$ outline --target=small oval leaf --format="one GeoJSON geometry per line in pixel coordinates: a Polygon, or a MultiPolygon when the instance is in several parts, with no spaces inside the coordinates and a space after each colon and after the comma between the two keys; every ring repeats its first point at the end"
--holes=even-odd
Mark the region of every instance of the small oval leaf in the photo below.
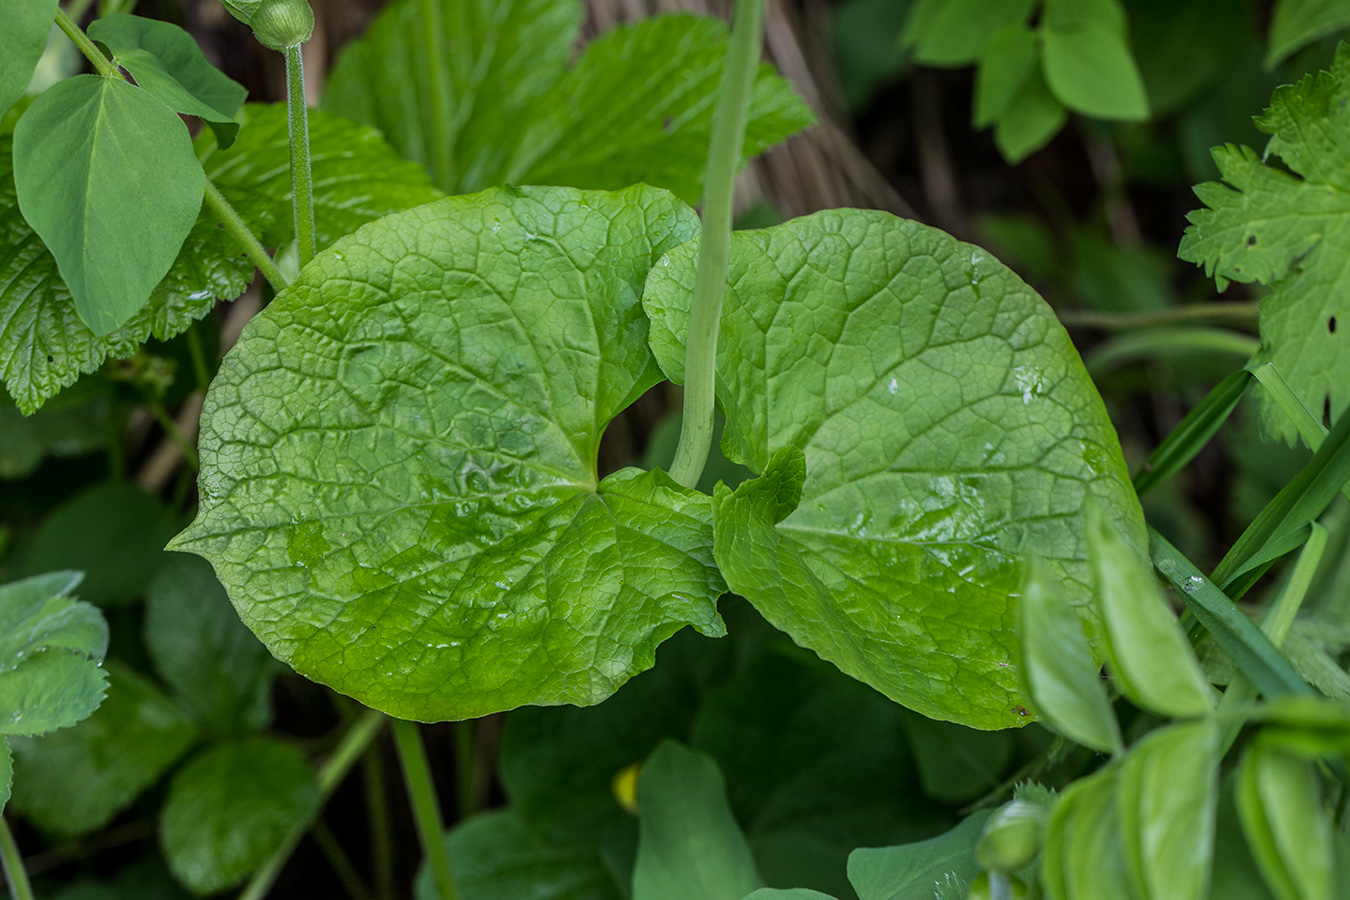
{"type": "Polygon", "coordinates": [[[1285,751],[1274,743],[1258,738],[1246,752],[1239,772],[1236,797],[1241,823],[1253,856],[1266,882],[1280,900],[1330,900],[1335,870],[1334,832],[1324,806],[1319,778],[1313,761],[1285,751]]]}

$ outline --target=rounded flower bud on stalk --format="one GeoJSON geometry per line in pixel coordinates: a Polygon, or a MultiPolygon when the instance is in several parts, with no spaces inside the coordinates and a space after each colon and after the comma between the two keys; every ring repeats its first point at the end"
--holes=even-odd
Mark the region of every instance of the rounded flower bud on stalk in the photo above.
{"type": "Polygon", "coordinates": [[[315,24],[315,18],[307,0],[262,0],[249,20],[255,36],[263,45],[275,50],[283,51],[305,42],[310,38],[315,24]]]}
{"type": "Polygon", "coordinates": [[[1032,861],[1039,850],[1040,835],[1044,809],[1038,804],[1025,799],[1017,799],[1007,804],[992,815],[987,822],[976,849],[976,860],[982,867],[997,872],[1008,874],[1019,871],[1032,861]]]}

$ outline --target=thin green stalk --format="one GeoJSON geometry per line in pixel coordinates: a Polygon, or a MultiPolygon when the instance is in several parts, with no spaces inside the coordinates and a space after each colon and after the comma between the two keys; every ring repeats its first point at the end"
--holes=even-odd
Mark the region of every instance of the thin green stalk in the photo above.
{"type": "Polygon", "coordinates": [[[697,484],[706,464],[714,428],[714,392],[718,333],[727,277],[735,179],[740,166],[748,117],[748,106],[758,64],[762,39],[765,0],[736,0],[732,33],[711,133],[703,203],[698,265],[690,316],[685,365],[685,402],[680,436],[670,474],[679,484],[692,489],[697,484]]]}
{"type": "Polygon", "coordinates": [[[363,779],[365,784],[367,812],[371,837],[371,852],[374,871],[374,891],[379,900],[394,900],[393,861],[390,820],[384,776],[383,755],[380,747],[377,743],[368,749],[363,759],[363,779]]]}
{"type": "MultiPolygon", "coordinates": [[[[327,800],[368,746],[379,730],[386,717],[377,711],[368,710],[356,721],[342,738],[331,756],[320,769],[317,778],[321,804],[327,800]]],[[[237,900],[263,900],[309,827],[307,823],[293,831],[262,867],[257,870],[237,900]]]]}
{"type": "Polygon", "coordinates": [[[210,372],[201,338],[199,322],[193,322],[186,332],[186,337],[192,365],[197,384],[198,390],[205,393],[209,385],[210,379],[210,372]]]}
{"type": "Polygon", "coordinates": [[[289,283],[243,220],[209,178],[206,180],[205,199],[206,205],[234,238],[271,286],[278,293],[286,287],[289,283]]]}
{"type": "Polygon", "coordinates": [[[312,834],[316,843],[324,854],[352,900],[372,900],[372,895],[340,843],[323,821],[319,819],[314,823],[312,834]]]}
{"type": "Polygon", "coordinates": [[[1197,353],[1221,353],[1249,357],[1260,348],[1259,340],[1254,337],[1225,329],[1194,327],[1173,327],[1126,333],[1107,340],[1084,356],[1084,364],[1091,375],[1097,376],[1134,360],[1174,357],[1190,357],[1197,353]]]}
{"type": "Polygon", "coordinates": [[[158,422],[183,455],[193,470],[200,470],[199,458],[195,448],[182,432],[165,407],[161,398],[147,391],[147,403],[158,422]]]}
{"type": "Polygon", "coordinates": [[[21,855],[6,821],[0,815],[0,861],[2,861],[12,900],[35,900],[21,855]]]}
{"type": "Polygon", "coordinates": [[[433,179],[445,191],[454,191],[457,182],[449,124],[450,94],[447,69],[449,58],[442,44],[445,34],[441,11],[441,0],[420,0],[422,38],[430,72],[428,87],[434,152],[433,179]]]}
{"type": "Polygon", "coordinates": [[[103,76],[114,76],[125,79],[117,68],[97,47],[77,24],[62,10],[58,7],[55,19],[55,23],[80,50],[93,65],[98,73],[103,76]]]}
{"type": "Polygon", "coordinates": [[[315,234],[313,193],[307,113],[304,89],[303,63],[300,44],[285,49],[291,178],[295,227],[301,269],[315,256],[315,234]]]}
{"type": "Polygon", "coordinates": [[[466,818],[477,809],[477,799],[475,795],[476,766],[475,739],[475,732],[473,719],[454,723],[459,814],[461,818],[466,818]]]}
{"type": "Polygon", "coordinates": [[[443,841],[444,823],[432,780],[424,746],[416,722],[391,718],[391,727],[402,765],[409,798],[422,847],[433,873],[440,900],[459,900],[451,863],[443,841]]]}
{"type": "Polygon", "coordinates": [[[1104,330],[1128,330],[1206,321],[1232,321],[1236,323],[1255,323],[1259,315],[1259,306],[1254,303],[1206,303],[1189,305],[1166,310],[1135,313],[1115,313],[1092,310],[1064,310],[1057,313],[1060,320],[1065,326],[1098,328],[1104,330]]]}

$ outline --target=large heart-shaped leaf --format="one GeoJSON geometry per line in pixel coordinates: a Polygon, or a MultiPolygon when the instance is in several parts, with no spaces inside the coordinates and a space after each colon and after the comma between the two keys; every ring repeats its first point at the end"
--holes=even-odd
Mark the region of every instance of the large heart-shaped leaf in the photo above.
{"type": "Polygon", "coordinates": [[[710,510],[706,496],[683,490],[661,472],[620,471],[600,481],[596,469],[597,444],[608,421],[661,377],[647,345],[639,292],[653,262],[697,230],[694,213],[666,192],[640,186],[614,194],[543,188],[503,189],[439,201],[374,223],[322,253],[246,331],[213,383],[203,418],[201,508],[196,523],[172,545],[208,557],[247,623],[276,655],[306,675],[394,715],[424,719],[463,718],[530,703],[595,703],[652,663],[655,645],[687,623],[714,635],[723,628],[713,601],[725,588],[712,563],[710,510]]]}
{"type": "MultiPolygon", "coordinates": [[[[871,210],[828,211],[733,238],[728,293],[718,346],[717,395],[727,419],[723,452],[766,476],[715,497],[717,561],[729,585],[797,641],[896,700],[926,715],[982,728],[1006,727],[1027,721],[1015,668],[1013,614],[1025,553],[1042,557],[1074,606],[1086,607],[1091,595],[1081,507],[1091,496],[1143,553],[1143,519],[1101,400],[1050,308],[1021,280],[984,251],[925,226],[871,210]]],[[[652,346],[664,370],[675,382],[683,382],[684,344],[697,249],[693,242],[674,251],[654,269],[643,298],[652,319],[652,346]]]]}

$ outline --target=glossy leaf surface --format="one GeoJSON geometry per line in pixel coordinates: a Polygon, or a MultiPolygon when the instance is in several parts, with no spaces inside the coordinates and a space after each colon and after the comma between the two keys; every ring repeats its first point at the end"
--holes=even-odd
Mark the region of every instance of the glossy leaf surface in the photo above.
{"type": "MultiPolygon", "coordinates": [[[[1207,208],[1194,211],[1177,255],[1202,266],[1220,281],[1260,282],[1273,288],[1261,301],[1260,326],[1263,348],[1255,361],[1272,361],[1305,405],[1320,412],[1328,398],[1334,422],[1350,402],[1350,356],[1344,352],[1344,329],[1350,320],[1350,303],[1343,261],[1350,245],[1350,108],[1350,46],[1341,45],[1329,70],[1276,89],[1265,115],[1256,119],[1257,128],[1272,136],[1262,155],[1245,147],[1229,145],[1212,150],[1223,181],[1198,185],[1195,193],[1207,208]],[[1268,156],[1279,157],[1283,165],[1266,164],[1268,156]]],[[[1262,421],[1267,430],[1293,443],[1298,430],[1275,403],[1264,403],[1262,421]]]]}
{"type": "MultiPolygon", "coordinates": [[[[1012,614],[1024,552],[1041,554],[1076,608],[1090,597],[1081,508],[1085,497],[1094,496],[1143,551],[1142,522],[1113,429],[1076,353],[1047,306],[1018,278],[984,251],[930,228],[876,211],[825,211],[762,231],[736,233],[732,240],[729,287],[718,345],[717,395],[727,420],[723,452],[766,476],[715,497],[718,563],[729,584],[795,640],[907,706],[929,715],[987,729],[1022,723],[1012,614]]],[[[689,299],[694,279],[696,246],[677,248],[654,269],[643,300],[653,320],[651,344],[669,378],[682,383],[689,299]]]]}
{"type": "Polygon", "coordinates": [[[958,897],[980,870],[974,856],[977,843],[990,811],[986,810],[971,815],[950,831],[929,840],[893,847],[856,849],[849,857],[848,876],[860,900],[931,900],[936,888],[952,891],[958,897]]]}
{"type": "Polygon", "coordinates": [[[161,777],[189,748],[196,738],[196,730],[155,685],[124,665],[108,663],[108,697],[90,717],[71,728],[35,738],[14,738],[13,746],[18,776],[13,807],[48,833],[65,836],[86,834],[102,827],[161,777]]]}
{"type": "Polygon", "coordinates": [[[642,766],[639,784],[640,835],[632,885],[632,900],[683,900],[691,896],[709,900],[739,900],[762,885],[747,842],[728,805],[724,778],[712,758],[670,741],[662,743],[642,766]]]}
{"type": "MultiPolygon", "coordinates": [[[[567,69],[582,12],[575,0],[533,0],[414,3],[391,3],[363,38],[344,51],[325,92],[324,108],[379,128],[402,154],[427,166],[439,186],[455,194],[501,184],[563,184],[577,187],[615,189],[640,181],[669,189],[690,203],[699,197],[713,104],[725,54],[726,28],[720,21],[686,15],[663,16],[614,30],[589,44],[573,68],[567,69]]],[[[752,156],[814,121],[813,115],[782,79],[765,66],[759,73],[751,105],[745,153],[752,156]]]]}
{"type": "Polygon", "coordinates": [[[208,61],[191,35],[172,23],[121,13],[114,13],[95,20],[88,29],[89,37],[104,44],[113,55],[115,63],[131,74],[137,85],[177,112],[200,117],[210,125],[223,145],[231,143],[240,129],[234,118],[247,95],[247,89],[228,78],[208,61]]]}
{"type": "Polygon", "coordinates": [[[1020,636],[1022,673],[1035,710],[1054,730],[1079,743],[1102,752],[1113,752],[1123,747],[1119,728],[1079,615],[1068,603],[1059,586],[1037,559],[1028,564],[1019,607],[1018,631],[1020,636]]]}
{"type": "Polygon", "coordinates": [[[203,414],[201,508],[197,522],[173,544],[210,558],[244,620],[276,656],[305,674],[392,714],[421,719],[463,718],[531,703],[596,703],[653,661],[654,646],[687,623],[710,635],[723,633],[714,600],[726,589],[712,563],[708,498],[679,488],[663,474],[623,470],[599,481],[594,464],[603,425],[659,379],[637,294],[653,262],[696,229],[693,213],[667,193],[639,186],[613,195],[562,189],[509,189],[444,200],[381,221],[326,250],[247,330],[215,380],[203,414]]]}
{"type": "Polygon", "coordinates": [[[200,211],[205,181],[182,120],[158,99],[118,78],[83,75],[64,80],[43,93],[26,111],[14,131],[14,178],[19,204],[25,218],[52,253],[82,321],[100,338],[127,323],[148,301],[153,290],[174,263],[200,211]]]}
{"type": "Polygon", "coordinates": [[[3,36],[0,40],[0,116],[24,94],[30,83],[36,66],[42,55],[58,8],[58,0],[20,0],[5,5],[6,22],[3,36]]]}
{"type": "Polygon", "coordinates": [[[1314,763],[1257,738],[1244,758],[1237,777],[1237,807],[1248,845],[1267,884],[1280,900],[1328,900],[1332,897],[1335,874],[1334,828],[1324,808],[1320,782],[1314,763]]]}
{"type": "Polygon", "coordinates": [[[294,829],[305,824],[319,811],[319,793],[314,773],[301,751],[274,738],[254,738],[217,745],[198,755],[175,774],[159,820],[159,842],[169,866],[179,881],[198,893],[214,893],[238,883],[270,857],[294,829]]]}

